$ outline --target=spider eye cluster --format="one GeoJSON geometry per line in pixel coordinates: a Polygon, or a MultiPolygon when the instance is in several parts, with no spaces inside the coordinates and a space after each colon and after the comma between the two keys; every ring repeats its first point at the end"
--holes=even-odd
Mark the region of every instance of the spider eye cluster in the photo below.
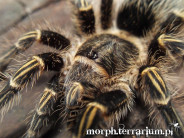
{"type": "Polygon", "coordinates": [[[91,50],[88,54],[87,52],[87,57],[90,59],[94,60],[98,58],[98,55],[96,51],[91,50]]]}

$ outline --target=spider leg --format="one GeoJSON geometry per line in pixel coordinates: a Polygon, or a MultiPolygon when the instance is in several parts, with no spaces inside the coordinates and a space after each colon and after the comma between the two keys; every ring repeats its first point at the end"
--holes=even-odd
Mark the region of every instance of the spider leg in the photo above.
{"type": "Polygon", "coordinates": [[[101,19],[100,17],[101,21],[101,25],[104,30],[110,28],[111,24],[112,24],[111,20],[112,16],[112,8],[113,0],[102,0],[101,3],[101,19]]]}
{"type": "Polygon", "coordinates": [[[60,55],[59,55],[55,53],[46,53],[35,56],[33,56],[33,59],[24,64],[14,75],[8,82],[6,86],[0,91],[0,109],[8,102],[21,90],[23,89],[34,76],[37,75],[37,79],[38,78],[42,71],[48,70],[59,71],[63,66],[63,61],[60,55]]]}
{"type": "Polygon", "coordinates": [[[158,41],[159,45],[161,49],[164,49],[168,51],[170,55],[176,58],[181,57],[179,58],[183,59],[184,53],[184,41],[182,39],[178,38],[174,37],[176,36],[163,34],[159,36],[158,41]]]}
{"type": "Polygon", "coordinates": [[[63,87],[59,81],[60,75],[61,74],[56,74],[49,82],[47,87],[45,89],[42,98],[41,98],[39,103],[36,107],[36,110],[32,118],[32,120],[30,124],[29,128],[26,133],[26,138],[34,138],[38,136],[42,135],[42,131],[44,131],[46,127],[47,128],[46,130],[50,128],[54,123],[57,120],[52,119],[51,116],[53,116],[54,112],[58,107],[56,107],[57,103],[60,102],[60,99],[64,98],[64,93],[62,93],[62,87],[63,87]]]}
{"type": "Polygon", "coordinates": [[[95,20],[93,8],[91,4],[90,4],[85,0],[75,0],[74,5],[75,5],[74,8],[74,13],[76,17],[76,26],[78,31],[82,33],[80,34],[85,34],[89,35],[94,33],[95,31],[95,20]]]}
{"type": "Polygon", "coordinates": [[[120,9],[118,13],[117,20],[117,27],[120,29],[125,30],[137,36],[144,36],[145,32],[151,30],[155,23],[155,16],[153,12],[154,6],[152,2],[151,1],[137,0],[132,0],[131,2],[129,1],[125,2],[120,9]]]}
{"type": "Polygon", "coordinates": [[[5,53],[0,59],[0,70],[1,72],[5,71],[5,70],[10,62],[19,52],[24,51],[30,47],[35,41],[39,42],[45,45],[47,45],[56,49],[61,50],[65,48],[70,45],[70,41],[68,39],[61,35],[55,32],[50,31],[46,30],[35,30],[37,31],[32,31],[25,34],[21,37],[18,40],[10,49],[6,52],[5,53]]]}
{"type": "Polygon", "coordinates": [[[163,33],[168,34],[175,34],[179,32],[181,28],[184,24],[184,19],[183,12],[176,11],[172,13],[170,13],[170,14],[166,20],[161,24],[161,32],[158,33],[161,34],[165,34],[163,33]]]}
{"type": "Polygon", "coordinates": [[[80,117],[80,118],[76,126],[73,137],[76,138],[78,138],[85,137],[88,129],[95,129],[99,128],[106,127],[106,126],[105,122],[112,117],[113,113],[118,114],[118,112],[122,112],[122,116],[126,115],[129,108],[130,109],[131,108],[133,104],[133,100],[131,96],[126,94],[124,91],[120,90],[115,90],[113,91],[112,91],[105,93],[102,94],[98,97],[92,102],[88,104],[86,108],[80,117]]]}
{"type": "Polygon", "coordinates": [[[179,69],[179,70],[182,69],[184,64],[183,65],[184,59],[184,41],[181,39],[183,38],[177,37],[173,34],[162,34],[158,37],[157,42],[158,40],[158,49],[160,50],[160,54],[161,52],[168,58],[162,61],[164,62],[161,62],[161,66],[163,64],[167,64],[166,65],[166,66],[170,66],[171,71],[175,71],[179,69]],[[167,60],[167,62],[165,63],[165,60],[167,60]]]}
{"type": "Polygon", "coordinates": [[[161,56],[165,56],[165,54],[166,54],[164,50],[167,48],[169,51],[174,52],[172,51],[179,52],[179,51],[181,52],[183,48],[180,48],[183,46],[181,46],[183,42],[182,43],[181,38],[176,38],[176,35],[174,34],[178,34],[179,37],[180,35],[179,33],[181,32],[182,28],[184,25],[184,17],[182,12],[174,11],[176,12],[170,13],[170,14],[167,18],[161,25],[160,31],[157,33],[154,39],[150,45],[149,47],[150,57],[155,57],[155,59],[157,59],[161,56]],[[170,46],[173,45],[172,47],[170,46]],[[176,45],[176,49],[175,47],[176,45]],[[168,44],[170,45],[167,45],[168,44]]]}
{"type": "Polygon", "coordinates": [[[159,116],[161,117],[156,119],[158,119],[162,118],[163,119],[163,120],[157,120],[158,122],[156,123],[162,123],[163,121],[164,119],[165,124],[159,124],[164,126],[163,127],[167,128],[169,127],[171,123],[175,122],[179,123],[180,129],[179,131],[174,130],[174,137],[176,137],[181,138],[184,134],[184,124],[176,111],[173,107],[172,105],[170,93],[160,73],[158,68],[154,67],[146,67],[140,70],[141,74],[141,79],[140,84],[141,82],[141,87],[140,92],[145,102],[150,106],[152,111],[151,112],[150,114],[153,115],[159,116]],[[156,105],[156,109],[155,107],[156,105]]]}
{"type": "Polygon", "coordinates": [[[8,78],[7,75],[3,74],[5,73],[0,72],[0,81],[5,80],[8,78]]]}

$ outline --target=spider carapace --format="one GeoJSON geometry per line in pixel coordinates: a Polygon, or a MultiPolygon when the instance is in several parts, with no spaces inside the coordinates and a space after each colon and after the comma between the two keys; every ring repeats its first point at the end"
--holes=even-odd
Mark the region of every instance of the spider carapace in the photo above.
{"type": "Polygon", "coordinates": [[[99,5],[94,5],[96,1],[77,0],[73,1],[71,0],[70,3],[73,9],[75,19],[74,24],[75,31],[74,40],[70,40],[62,34],[54,32],[50,30],[38,30],[29,32],[19,38],[12,48],[0,59],[1,79],[6,80],[6,68],[14,56],[30,47],[35,40],[58,50],[56,53],[52,52],[40,54],[35,56],[21,67],[7,82],[0,92],[0,107],[2,111],[7,110],[7,105],[11,103],[12,99],[37,75],[39,76],[43,71],[55,71],[57,73],[50,81],[44,91],[25,136],[26,138],[40,137],[45,128],[44,120],[52,120],[52,113],[59,112],[59,118],[63,118],[61,123],[66,124],[67,132],[67,136],[79,137],[86,137],[86,133],[88,129],[107,129],[123,123],[127,119],[137,103],[135,99],[139,99],[143,104],[145,111],[148,111],[148,117],[152,122],[153,128],[169,129],[170,124],[177,123],[179,127],[177,130],[173,129],[173,138],[180,138],[184,137],[184,128],[183,119],[180,114],[173,106],[173,93],[183,96],[182,92],[177,92],[173,91],[177,86],[172,79],[176,78],[177,74],[183,70],[184,36],[184,10],[181,5],[184,4],[182,0],[175,1],[169,0],[159,0],[155,1],[145,0],[101,0],[99,5]],[[99,6],[99,8],[94,8],[95,6],[99,6]]]}

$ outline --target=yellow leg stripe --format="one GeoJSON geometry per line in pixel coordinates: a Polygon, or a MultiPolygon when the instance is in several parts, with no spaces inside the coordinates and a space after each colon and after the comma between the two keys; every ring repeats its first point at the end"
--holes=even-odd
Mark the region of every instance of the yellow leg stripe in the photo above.
{"type": "Polygon", "coordinates": [[[46,96],[49,92],[48,91],[44,91],[44,93],[40,100],[39,104],[41,104],[43,100],[44,100],[46,96]]]}
{"type": "Polygon", "coordinates": [[[44,61],[42,60],[43,59],[37,56],[33,56],[33,59],[36,59],[40,64],[42,69],[43,68],[45,67],[44,61]]]}
{"type": "Polygon", "coordinates": [[[37,34],[37,31],[33,31],[26,33],[24,36],[28,35],[37,34]]]}
{"type": "Polygon", "coordinates": [[[41,110],[46,104],[50,99],[52,97],[51,93],[47,98],[39,108],[38,110],[41,110]]]}
{"type": "Polygon", "coordinates": [[[80,124],[77,138],[80,138],[82,134],[80,133],[82,133],[82,129],[84,124],[84,122],[86,118],[86,116],[88,112],[92,107],[91,108],[90,105],[84,113],[81,120],[80,124]]]}
{"type": "Polygon", "coordinates": [[[160,100],[154,100],[155,103],[159,105],[167,105],[170,100],[170,97],[168,97],[168,98],[160,100]]]}
{"type": "Polygon", "coordinates": [[[70,104],[73,99],[75,99],[77,93],[79,90],[81,94],[84,90],[83,87],[80,83],[76,82],[74,82],[68,93],[66,99],[67,99],[66,102],[67,100],[67,105],[71,105],[70,104]]]}
{"type": "Polygon", "coordinates": [[[40,118],[37,122],[37,124],[35,126],[33,130],[37,130],[36,129],[40,123],[41,121],[41,120],[40,118]]]}
{"type": "Polygon", "coordinates": [[[144,77],[146,73],[147,75],[147,71],[148,72],[151,70],[158,70],[158,68],[154,67],[150,67],[146,68],[142,71],[141,76],[144,77]]]}
{"type": "Polygon", "coordinates": [[[158,73],[154,70],[152,70],[152,71],[156,77],[162,85],[163,86],[165,91],[167,90],[166,87],[166,86],[163,80],[158,73]]]}
{"type": "Polygon", "coordinates": [[[52,96],[56,96],[57,94],[54,90],[47,88],[46,87],[44,91],[48,91],[51,95],[52,93],[52,96]]]}
{"type": "Polygon", "coordinates": [[[164,92],[161,90],[160,86],[149,72],[147,72],[148,75],[150,79],[156,88],[160,93],[162,95],[163,99],[166,99],[164,92]]]}
{"type": "Polygon", "coordinates": [[[90,114],[90,116],[88,118],[86,128],[85,130],[89,129],[89,128],[93,122],[95,116],[97,111],[97,109],[98,108],[94,107],[90,114]]]}
{"type": "Polygon", "coordinates": [[[40,30],[36,30],[37,34],[37,38],[36,38],[39,42],[41,39],[41,31],[40,30]]]}
{"type": "Polygon", "coordinates": [[[24,36],[17,40],[20,41],[25,40],[29,38],[37,38],[37,35],[31,34],[32,35],[24,36]]]}
{"type": "Polygon", "coordinates": [[[88,5],[90,6],[80,8],[80,11],[88,11],[92,9],[92,5],[88,5]]]}
{"type": "Polygon", "coordinates": [[[27,33],[20,38],[18,40],[15,44],[15,47],[19,49],[23,49],[22,45],[19,45],[20,42],[27,39],[32,38],[34,38],[38,41],[40,41],[41,37],[41,31],[39,30],[35,30],[37,31],[32,31],[27,33]]]}
{"type": "Polygon", "coordinates": [[[16,74],[21,70],[25,70],[23,69],[28,67],[26,66],[28,66],[37,60],[35,59],[34,59],[30,61],[25,64],[16,72],[14,76],[16,76],[16,74]]]}
{"type": "Polygon", "coordinates": [[[11,91],[8,91],[0,100],[0,104],[4,99],[4,97],[5,99],[10,92],[11,94],[11,91]]]}
{"type": "Polygon", "coordinates": [[[107,113],[107,108],[103,105],[96,102],[91,102],[93,103],[90,103],[86,106],[93,106],[100,109],[103,113],[107,113]]]}
{"type": "Polygon", "coordinates": [[[158,41],[161,47],[162,46],[164,48],[165,48],[164,39],[165,35],[163,33],[160,37],[159,35],[158,41]]]}
{"type": "Polygon", "coordinates": [[[149,78],[152,82],[155,87],[162,96],[162,101],[158,100],[155,101],[156,103],[161,104],[167,104],[170,99],[170,97],[166,97],[165,92],[167,91],[166,86],[163,80],[160,75],[159,75],[157,71],[158,71],[158,68],[154,67],[149,67],[145,69],[144,69],[141,74],[142,78],[143,77],[147,74],[149,78]],[[160,86],[156,80],[155,79],[150,72],[151,70],[154,75],[155,75],[157,79],[163,87],[164,89],[164,90],[163,92],[160,86]]]}
{"type": "MultiPolygon", "coordinates": [[[[36,59],[34,59],[30,61],[22,66],[19,70],[20,70],[27,67],[28,66],[32,63],[36,61],[36,59]]],[[[18,72],[18,71],[17,70],[17,72],[18,72]]]]}
{"type": "Polygon", "coordinates": [[[19,88],[23,85],[21,84],[17,84],[14,80],[10,79],[10,86],[14,88],[19,88]]]}
{"type": "Polygon", "coordinates": [[[55,97],[57,93],[55,92],[51,89],[45,88],[44,93],[40,100],[39,104],[43,103],[42,102],[46,97],[48,93],[50,93],[52,97],[55,97]]]}
{"type": "MultiPolygon", "coordinates": [[[[39,66],[40,64],[39,63],[35,63],[32,67],[28,68],[23,71],[17,76],[14,78],[13,77],[13,81],[15,81],[15,83],[17,79],[24,75],[28,72],[34,68],[39,66]]],[[[29,65],[30,65],[29,61],[26,65],[25,63],[26,66],[23,67],[25,67],[29,65]]],[[[22,68],[17,71],[20,72],[18,71],[22,69],[22,68]]],[[[15,75],[16,75],[16,74],[15,73],[15,75]]]]}
{"type": "Polygon", "coordinates": [[[98,103],[94,102],[89,104],[88,103],[87,108],[82,117],[80,124],[77,138],[79,138],[86,132],[83,132],[84,129],[84,131],[88,129],[89,129],[92,124],[94,121],[95,115],[96,115],[98,110],[100,109],[103,113],[107,111],[106,107],[105,107],[102,105],[98,103]],[[85,120],[87,121],[86,126],[84,126],[85,122],[85,120]],[[88,113],[89,113],[89,115],[90,116],[86,117],[88,113]],[[89,112],[90,110],[90,113],[89,112]]]}
{"type": "Polygon", "coordinates": [[[38,109],[37,108],[36,112],[38,116],[41,116],[46,114],[47,113],[42,111],[38,109]]]}
{"type": "Polygon", "coordinates": [[[168,35],[162,34],[158,39],[158,41],[161,47],[162,46],[164,49],[165,47],[164,41],[170,42],[174,42],[183,43],[183,41],[178,39],[174,39],[174,38],[168,35]]]}

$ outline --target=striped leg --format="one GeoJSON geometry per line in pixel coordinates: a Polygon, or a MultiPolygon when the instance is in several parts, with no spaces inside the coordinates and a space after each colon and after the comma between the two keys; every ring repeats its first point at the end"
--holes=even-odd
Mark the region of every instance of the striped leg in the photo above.
{"type": "Polygon", "coordinates": [[[47,45],[56,49],[60,50],[65,48],[70,45],[70,41],[68,39],[61,35],[57,33],[51,31],[43,30],[38,30],[30,32],[29,32],[24,35],[19,39],[18,40],[10,49],[6,52],[5,53],[0,59],[0,70],[1,72],[5,71],[5,70],[10,62],[20,51],[24,51],[30,47],[33,43],[33,42],[37,41],[45,45],[47,45]]]}
{"type": "Polygon", "coordinates": [[[102,0],[101,3],[101,23],[102,29],[105,29],[103,30],[110,28],[110,27],[112,23],[111,21],[112,21],[111,17],[112,19],[112,8],[113,0],[102,0]]]}
{"type": "Polygon", "coordinates": [[[5,73],[0,72],[0,81],[6,80],[8,78],[7,75],[3,74],[5,73]]]}
{"type": "Polygon", "coordinates": [[[152,118],[154,114],[155,115],[159,124],[160,125],[166,129],[173,123],[178,123],[180,127],[180,128],[178,131],[174,129],[174,137],[181,138],[183,135],[184,137],[184,125],[181,119],[178,114],[172,106],[171,98],[170,93],[162,77],[159,72],[158,68],[154,67],[148,67],[141,70],[141,86],[142,88],[140,93],[141,93],[145,102],[150,106],[152,110],[151,112],[152,118]],[[156,105],[156,109],[155,107],[156,105]]]}
{"type": "MultiPolygon", "coordinates": [[[[165,56],[165,49],[168,49],[172,54],[177,53],[178,55],[178,52],[182,53],[183,45],[182,39],[176,38],[176,35],[174,34],[180,33],[178,32],[183,31],[182,29],[184,25],[184,18],[183,13],[178,12],[174,11],[176,12],[170,14],[166,20],[161,24],[161,31],[159,31],[152,42],[149,47],[150,57],[155,57],[155,59],[157,59],[162,56],[165,56]],[[171,46],[173,47],[170,47],[171,46]]],[[[178,36],[180,36],[179,34],[178,36]]]]}
{"type": "Polygon", "coordinates": [[[105,123],[113,113],[115,113],[115,117],[119,112],[122,113],[123,116],[127,114],[127,110],[131,108],[133,105],[133,101],[132,97],[125,92],[120,90],[114,90],[116,91],[112,91],[105,93],[101,94],[96,100],[88,104],[85,110],[82,114],[76,126],[74,133],[74,138],[78,138],[85,137],[88,129],[95,129],[103,127],[106,127],[105,123]]]}
{"type": "Polygon", "coordinates": [[[44,130],[47,130],[55,123],[56,119],[51,118],[57,113],[53,112],[59,107],[56,107],[57,103],[60,102],[60,99],[64,98],[64,94],[62,92],[62,88],[63,86],[59,83],[59,79],[60,75],[58,74],[54,76],[48,84],[48,85],[45,89],[42,98],[41,98],[39,103],[34,114],[28,130],[25,137],[27,138],[31,138],[40,137],[44,132],[44,130]]]}
{"type": "Polygon", "coordinates": [[[183,42],[182,38],[178,38],[173,34],[162,34],[158,37],[157,42],[158,48],[160,52],[157,52],[158,56],[161,52],[162,53],[169,58],[168,63],[162,62],[161,63],[161,67],[163,64],[167,64],[164,66],[171,66],[170,71],[174,71],[183,69],[184,65],[184,40],[183,42]]]}
{"type": "Polygon", "coordinates": [[[8,82],[6,86],[0,91],[0,109],[14,97],[19,91],[23,89],[28,82],[35,76],[38,78],[42,71],[47,70],[61,71],[60,70],[63,65],[63,61],[59,54],[53,53],[45,53],[37,56],[33,56],[33,59],[29,61],[20,68],[15,74],[8,82]]]}
{"type": "Polygon", "coordinates": [[[170,55],[178,59],[179,56],[183,61],[184,53],[184,41],[181,39],[174,37],[176,36],[163,34],[159,36],[158,41],[160,48],[163,49],[167,50],[170,55]]]}
{"type": "Polygon", "coordinates": [[[81,32],[81,34],[88,34],[86,35],[93,34],[95,31],[95,21],[94,12],[92,6],[93,5],[91,5],[85,0],[75,0],[75,5],[74,9],[76,9],[74,12],[76,16],[76,25],[79,32],[81,32]],[[77,5],[77,9],[76,8],[77,5]]]}

